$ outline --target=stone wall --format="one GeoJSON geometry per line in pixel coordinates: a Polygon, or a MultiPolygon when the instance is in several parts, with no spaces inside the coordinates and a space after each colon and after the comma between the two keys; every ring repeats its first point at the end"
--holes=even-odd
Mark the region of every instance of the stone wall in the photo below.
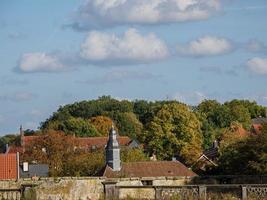
{"type": "MultiPolygon", "coordinates": [[[[23,195],[25,200],[82,200],[115,199],[124,199],[128,197],[135,199],[170,199],[174,197],[178,197],[181,199],[193,198],[191,199],[221,199],[228,196],[231,198],[248,200],[254,198],[263,199],[267,199],[267,184],[192,184],[195,180],[191,180],[190,178],[182,177],[132,178],[108,179],[101,177],[82,177],[68,178],[46,178],[37,180],[25,179],[17,181],[0,181],[0,199],[15,200],[20,200],[23,195]]],[[[216,179],[205,179],[206,181],[212,182],[216,179]]],[[[203,181],[204,179],[198,178],[198,181],[203,181]]]]}

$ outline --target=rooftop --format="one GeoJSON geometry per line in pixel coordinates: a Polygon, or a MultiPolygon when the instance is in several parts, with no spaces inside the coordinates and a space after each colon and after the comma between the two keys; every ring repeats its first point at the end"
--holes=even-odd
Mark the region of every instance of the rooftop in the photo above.
{"type": "Polygon", "coordinates": [[[185,176],[198,176],[193,171],[189,169],[179,161],[147,161],[143,162],[138,162],[122,163],[122,167],[120,171],[114,171],[108,166],[106,166],[103,176],[107,177],[108,178],[131,177],[164,177],[185,176]]]}
{"type": "Polygon", "coordinates": [[[0,180],[17,179],[18,177],[18,170],[17,155],[15,154],[0,154],[0,180]]]}

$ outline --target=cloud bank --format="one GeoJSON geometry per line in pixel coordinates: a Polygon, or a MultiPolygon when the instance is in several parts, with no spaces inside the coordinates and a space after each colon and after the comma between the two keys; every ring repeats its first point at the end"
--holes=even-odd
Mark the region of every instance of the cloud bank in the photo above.
{"type": "Polygon", "coordinates": [[[212,15],[220,10],[221,6],[220,0],[146,0],[86,0],[79,8],[74,15],[73,23],[70,25],[77,30],[89,30],[97,28],[103,28],[127,24],[139,24],[143,25],[150,24],[156,24],[202,20],[209,18],[212,15]]]}
{"type": "Polygon", "coordinates": [[[151,62],[155,60],[160,60],[166,58],[169,54],[168,48],[163,41],[158,38],[152,33],[146,35],[142,35],[135,29],[129,29],[121,36],[100,32],[94,31],[90,32],[85,40],[81,45],[80,57],[88,61],[95,62],[109,61],[110,62],[114,61],[119,62],[119,61],[126,62],[140,62],[142,63],[151,62]]]}
{"type": "Polygon", "coordinates": [[[18,66],[19,64],[19,70],[22,72],[28,73],[31,72],[44,72],[61,71],[65,69],[65,66],[56,55],[49,54],[40,52],[36,52],[34,53],[29,53],[23,54],[19,61],[18,66]]]}
{"type": "Polygon", "coordinates": [[[213,56],[225,54],[233,50],[233,46],[229,40],[225,38],[218,37],[212,36],[206,36],[199,38],[196,40],[194,40],[185,45],[180,45],[180,43],[177,47],[177,51],[180,55],[193,56],[213,56]]]}

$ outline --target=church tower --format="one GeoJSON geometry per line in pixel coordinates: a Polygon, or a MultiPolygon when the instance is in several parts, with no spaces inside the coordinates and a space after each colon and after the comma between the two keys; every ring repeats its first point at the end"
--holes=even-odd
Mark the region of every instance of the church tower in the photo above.
{"type": "Polygon", "coordinates": [[[117,136],[116,129],[115,131],[113,124],[111,130],[110,128],[109,137],[106,148],[106,164],[114,171],[120,171],[121,167],[120,154],[120,149],[119,144],[117,140],[117,136]]]}

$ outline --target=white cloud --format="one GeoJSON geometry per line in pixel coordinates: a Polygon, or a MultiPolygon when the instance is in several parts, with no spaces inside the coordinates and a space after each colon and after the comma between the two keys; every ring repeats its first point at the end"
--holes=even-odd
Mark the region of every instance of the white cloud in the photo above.
{"type": "Polygon", "coordinates": [[[213,36],[205,36],[190,42],[186,45],[178,45],[177,48],[178,53],[183,55],[194,56],[212,56],[224,54],[230,52],[233,48],[233,47],[230,41],[224,38],[217,37],[213,36]]]}
{"type": "Polygon", "coordinates": [[[121,36],[117,36],[113,34],[109,34],[101,32],[94,31],[89,33],[83,44],[82,42],[80,56],[85,59],[92,62],[112,61],[127,62],[142,62],[140,63],[150,62],[156,60],[160,60],[165,58],[168,56],[169,52],[167,47],[163,41],[159,39],[152,33],[143,36],[135,29],[129,29],[121,36]]]}
{"type": "Polygon", "coordinates": [[[127,24],[154,24],[163,23],[180,22],[196,20],[203,20],[209,18],[213,14],[219,11],[221,6],[220,0],[150,0],[87,0],[79,8],[74,15],[72,27],[78,30],[87,30],[95,28],[104,28],[108,26],[111,26],[127,24]]]}
{"type": "Polygon", "coordinates": [[[57,55],[49,54],[45,53],[35,52],[36,53],[31,53],[23,54],[19,61],[18,66],[19,70],[22,72],[28,73],[31,72],[49,72],[62,71],[66,70],[67,67],[63,63],[57,55]]]}
{"type": "Polygon", "coordinates": [[[262,58],[257,57],[253,58],[247,61],[247,67],[252,71],[255,73],[265,75],[267,75],[267,58],[262,58]]]}

